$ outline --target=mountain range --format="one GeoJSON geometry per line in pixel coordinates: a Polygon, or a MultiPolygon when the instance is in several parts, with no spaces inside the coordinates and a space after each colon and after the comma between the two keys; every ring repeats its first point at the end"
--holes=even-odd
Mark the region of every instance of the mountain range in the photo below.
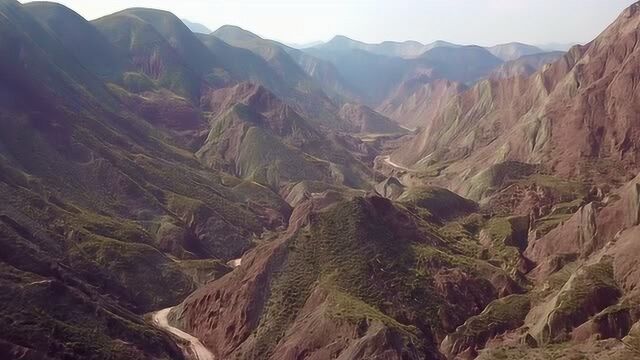
{"type": "Polygon", "coordinates": [[[634,359],[640,352],[640,306],[637,235],[640,228],[640,134],[638,98],[640,2],[629,7],[591,43],[549,53],[531,45],[512,43],[490,47],[446,43],[390,42],[368,44],[341,36],[313,46],[290,46],[230,25],[212,31],[162,10],[131,8],[90,21],[57,3],[0,0],[0,281],[0,358],[7,359],[556,359],[634,359]]]}

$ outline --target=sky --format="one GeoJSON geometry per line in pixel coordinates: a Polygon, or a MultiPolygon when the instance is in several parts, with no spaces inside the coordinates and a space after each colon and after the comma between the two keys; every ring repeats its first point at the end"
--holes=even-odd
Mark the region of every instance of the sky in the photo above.
{"type": "Polygon", "coordinates": [[[213,30],[225,24],[237,25],[264,37],[290,43],[301,44],[320,40],[325,41],[338,34],[362,41],[374,43],[389,40],[399,41],[414,40],[426,43],[438,40],[444,40],[462,44],[474,44],[486,46],[515,41],[533,44],[562,43],[585,43],[593,39],[627,7],[635,1],[631,0],[97,0],[57,0],[90,20],[130,7],[147,7],[168,10],[180,17],[203,24],[213,30]]]}

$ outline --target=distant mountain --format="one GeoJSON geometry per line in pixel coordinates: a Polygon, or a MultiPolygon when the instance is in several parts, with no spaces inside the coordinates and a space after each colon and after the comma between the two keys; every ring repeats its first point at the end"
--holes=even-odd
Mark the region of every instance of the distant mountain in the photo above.
{"type": "Polygon", "coordinates": [[[512,43],[502,44],[487,48],[487,50],[497,57],[504,61],[508,61],[515,60],[524,56],[536,54],[544,52],[545,51],[534,46],[515,42],[512,43]]]}
{"type": "Polygon", "coordinates": [[[298,43],[286,43],[287,46],[297,49],[303,49],[321,45],[325,43],[324,41],[313,41],[313,42],[297,44],[298,43]]]}
{"type": "MultiPolygon", "coordinates": [[[[312,56],[300,50],[292,48],[278,42],[262,38],[239,27],[233,26],[223,26],[212,34],[230,45],[249,50],[263,58],[277,73],[285,75],[290,87],[308,93],[321,91],[336,103],[342,102],[346,98],[357,98],[358,96],[351,86],[341,76],[333,64],[312,56]]],[[[336,117],[327,112],[337,113],[338,107],[328,109],[328,104],[324,105],[315,105],[316,111],[326,109],[322,116],[328,121],[334,121],[336,117]]],[[[320,113],[315,115],[320,118],[320,113]]]]}
{"type": "MultiPolygon", "coordinates": [[[[626,120],[635,115],[638,105],[630,82],[624,81],[637,73],[635,38],[636,26],[640,23],[639,8],[637,4],[627,9],[618,19],[593,41],[584,46],[576,46],[559,59],[528,78],[516,77],[484,80],[452,99],[449,106],[433,117],[425,120],[425,129],[412,144],[408,144],[391,157],[393,162],[404,165],[425,164],[456,159],[462,172],[472,168],[477,173],[493,164],[509,160],[530,163],[552,164],[553,173],[565,176],[597,178],[607,182],[619,182],[624,180],[626,171],[634,173],[640,169],[634,153],[640,146],[639,130],[636,123],[626,120]],[[599,168],[601,161],[606,161],[608,166],[599,168]]],[[[466,194],[475,186],[467,182],[460,191],[466,194]]]]}
{"type": "Polygon", "coordinates": [[[426,75],[424,76],[417,76],[405,81],[396,88],[377,108],[378,111],[406,127],[412,129],[414,129],[428,125],[427,120],[432,118],[436,114],[448,105],[449,101],[461,92],[466,89],[466,86],[457,82],[444,79],[433,79],[426,75]]]}
{"type": "Polygon", "coordinates": [[[127,69],[129,74],[124,79],[125,88],[131,89],[142,86],[146,83],[166,88],[179,95],[196,102],[202,91],[202,77],[207,74],[211,74],[210,80],[212,84],[221,84],[225,82],[224,76],[218,76],[215,70],[219,65],[214,57],[186,26],[176,17],[168,12],[146,9],[129,9],[94,20],[92,24],[125,57],[129,65],[127,69]],[[173,39],[172,43],[167,39],[173,39]]]}
{"type": "Polygon", "coordinates": [[[426,52],[419,57],[420,60],[425,61],[432,66],[438,76],[446,79],[463,83],[471,83],[485,76],[502,63],[503,61],[493,55],[486,49],[478,46],[467,46],[449,47],[445,46],[443,47],[436,47],[426,52]]]}
{"type": "Polygon", "coordinates": [[[574,42],[575,43],[551,43],[541,44],[535,45],[539,48],[549,52],[554,51],[567,51],[572,47],[579,44],[574,42]]]}
{"type": "Polygon", "coordinates": [[[94,73],[107,79],[114,80],[121,76],[128,66],[126,55],[110,42],[109,38],[105,36],[90,23],[76,13],[62,5],[50,2],[32,2],[24,5],[23,9],[40,22],[44,27],[57,36],[60,42],[85,66],[94,73]]]}
{"type": "Polygon", "coordinates": [[[340,111],[340,117],[354,128],[354,132],[365,134],[403,134],[409,132],[390,119],[383,115],[364,105],[349,103],[344,105],[340,111]]]}
{"type": "Polygon", "coordinates": [[[354,49],[366,51],[374,54],[409,59],[417,57],[429,50],[438,47],[457,47],[458,45],[442,41],[438,41],[428,44],[423,44],[416,41],[395,42],[391,41],[387,41],[377,44],[370,44],[351,39],[347,37],[339,35],[328,42],[315,46],[316,48],[333,51],[343,51],[349,49],[354,49]]]}
{"type": "Polygon", "coordinates": [[[490,77],[498,78],[500,77],[505,78],[517,76],[529,76],[541,69],[545,65],[553,63],[562,57],[566,53],[561,51],[556,51],[552,52],[546,52],[530,55],[526,55],[514,60],[506,62],[496,69],[491,72],[490,77]]]}
{"type": "Polygon", "coordinates": [[[202,34],[209,34],[213,31],[209,29],[209,28],[202,24],[194,22],[192,22],[187,19],[181,19],[183,22],[192,32],[202,34]]]}
{"type": "Polygon", "coordinates": [[[383,103],[393,92],[402,83],[416,77],[428,77],[432,79],[442,78],[465,83],[473,82],[485,76],[502,62],[485,49],[477,46],[440,46],[430,49],[413,59],[407,59],[376,54],[371,52],[351,47],[352,42],[343,38],[335,41],[329,46],[323,46],[306,49],[307,53],[331,62],[338,70],[343,78],[349,83],[353,85],[368,105],[376,107],[383,103]]]}

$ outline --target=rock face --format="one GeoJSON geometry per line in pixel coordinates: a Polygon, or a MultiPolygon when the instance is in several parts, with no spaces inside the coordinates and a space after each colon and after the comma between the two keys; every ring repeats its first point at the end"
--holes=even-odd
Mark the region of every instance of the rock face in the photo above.
{"type": "Polygon", "coordinates": [[[610,260],[604,259],[602,263],[584,266],[570,278],[557,295],[544,305],[545,311],[540,318],[531,328],[530,334],[534,337],[539,345],[566,340],[572,330],[585,322],[592,316],[617,302],[621,293],[613,279],[613,272],[610,260]]]}
{"type": "Polygon", "coordinates": [[[295,358],[304,353],[319,359],[328,354],[346,359],[382,356],[418,358],[412,345],[399,345],[398,341],[405,342],[413,336],[400,324],[389,326],[391,319],[380,313],[372,318],[365,317],[357,321],[351,317],[355,307],[376,313],[378,311],[349,294],[338,291],[332,287],[318,287],[304,279],[288,278],[296,274],[286,272],[299,259],[287,248],[300,241],[295,239],[303,234],[302,227],[317,221],[312,213],[323,206],[321,197],[312,199],[295,208],[288,231],[279,238],[252,251],[250,255],[244,257],[241,267],[221,280],[201,289],[188,298],[172,315],[178,323],[200,338],[219,356],[243,355],[251,357],[268,358],[270,354],[284,354],[285,358],[295,358]],[[279,301],[294,302],[286,305],[293,313],[271,313],[279,301]],[[289,280],[294,281],[298,288],[280,289],[289,280]],[[296,292],[302,292],[310,296],[297,297],[296,292]],[[289,295],[279,294],[281,290],[293,292],[289,295]],[[280,320],[270,320],[269,316],[277,316],[280,320]],[[208,314],[204,322],[202,314],[208,314]],[[284,332],[279,334],[274,327],[284,332]],[[276,274],[283,271],[284,276],[276,274]]]}
{"type": "Polygon", "coordinates": [[[303,355],[319,359],[329,357],[344,359],[359,358],[417,359],[426,354],[435,358],[440,356],[434,342],[475,314],[496,298],[498,291],[491,280],[499,270],[479,265],[443,245],[437,234],[427,231],[413,213],[377,196],[359,197],[336,204],[326,201],[329,192],[315,195],[295,208],[289,228],[285,234],[260,246],[244,257],[241,266],[223,278],[198,290],[174,311],[173,318],[181,327],[199,337],[220,357],[265,358],[297,358],[303,355]],[[455,264],[465,264],[457,270],[455,264]]]}
{"type": "Polygon", "coordinates": [[[448,171],[459,174],[471,168],[470,176],[495,163],[507,160],[516,160],[527,163],[547,162],[557,174],[622,180],[624,170],[637,171],[636,149],[639,143],[638,126],[631,120],[639,107],[632,79],[638,71],[636,57],[639,50],[635,43],[640,16],[635,3],[595,40],[583,47],[575,47],[559,60],[530,77],[482,81],[453,99],[448,106],[431,119],[427,119],[424,129],[413,142],[398,150],[392,157],[392,161],[407,166],[429,162],[461,160],[449,167],[448,171]],[[600,167],[604,160],[611,166],[600,167]]]}
{"type": "Polygon", "coordinates": [[[377,109],[377,110],[406,127],[414,129],[428,125],[427,121],[433,117],[443,109],[453,97],[463,91],[466,87],[459,83],[444,79],[435,79],[428,75],[421,75],[408,79],[398,86],[377,109]]]}
{"type": "Polygon", "coordinates": [[[340,116],[345,122],[351,126],[353,132],[369,134],[400,134],[407,133],[407,130],[402,128],[390,119],[376,112],[370,108],[363,105],[355,104],[345,104],[340,111],[340,116]]]}
{"type": "Polygon", "coordinates": [[[541,238],[530,242],[525,253],[527,257],[535,261],[542,261],[552,255],[571,255],[586,256],[591,254],[597,249],[601,248],[604,244],[600,243],[597,234],[597,204],[592,203],[580,208],[570,219],[541,238]]]}

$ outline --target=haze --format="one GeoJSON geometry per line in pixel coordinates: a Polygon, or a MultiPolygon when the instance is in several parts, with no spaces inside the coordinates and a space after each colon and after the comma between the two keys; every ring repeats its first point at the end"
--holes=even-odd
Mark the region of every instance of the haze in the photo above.
{"type": "Polygon", "coordinates": [[[427,43],[436,40],[444,40],[465,44],[491,45],[514,41],[536,44],[559,43],[583,43],[592,39],[607,25],[612,22],[620,11],[634,1],[628,0],[516,0],[477,0],[471,1],[453,0],[326,0],[320,1],[298,0],[280,0],[267,2],[260,0],[134,0],[106,0],[102,1],[62,0],[61,2],[87,18],[92,19],[129,7],[148,7],[168,10],[183,18],[203,24],[213,30],[225,24],[237,25],[266,37],[290,43],[305,43],[320,40],[328,40],[337,33],[368,42],[415,40],[427,43]]]}

